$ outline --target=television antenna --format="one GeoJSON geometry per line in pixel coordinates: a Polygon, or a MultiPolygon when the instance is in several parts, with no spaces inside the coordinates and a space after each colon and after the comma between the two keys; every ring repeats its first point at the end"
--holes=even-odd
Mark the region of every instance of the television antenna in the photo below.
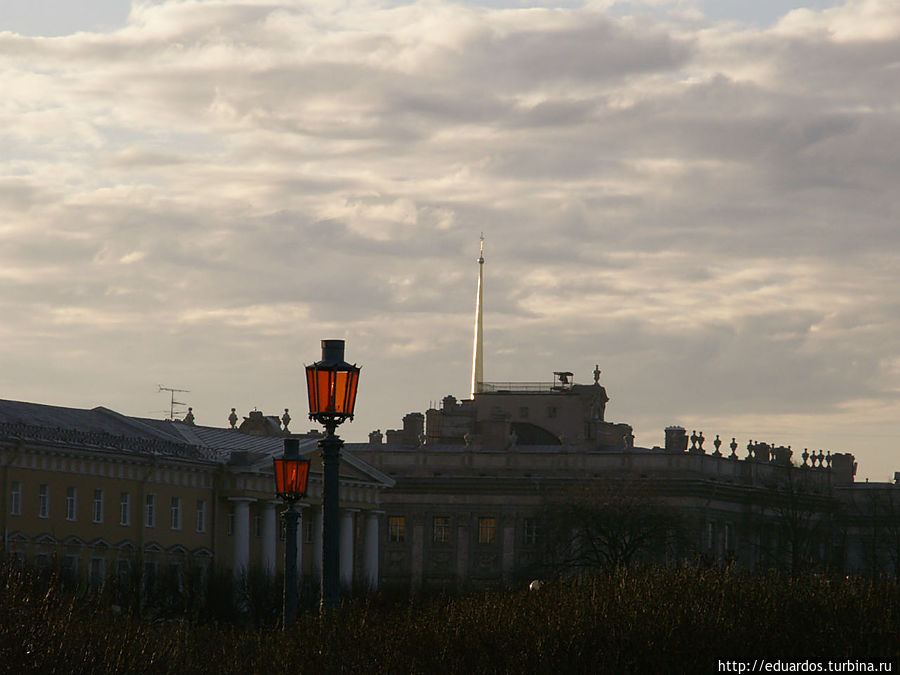
{"type": "Polygon", "coordinates": [[[175,405],[182,406],[187,405],[185,402],[175,401],[175,393],[189,393],[191,390],[186,390],[163,386],[164,385],[158,385],[158,392],[166,391],[170,393],[170,406],[168,419],[171,421],[175,421],[175,405]]]}

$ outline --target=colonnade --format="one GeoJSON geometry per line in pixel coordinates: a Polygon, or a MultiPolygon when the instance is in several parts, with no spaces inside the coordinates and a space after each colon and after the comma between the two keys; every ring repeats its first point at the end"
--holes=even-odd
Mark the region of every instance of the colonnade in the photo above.
{"type": "MultiPolygon", "coordinates": [[[[367,584],[370,590],[377,590],[379,575],[379,522],[383,512],[348,508],[341,510],[339,537],[340,555],[340,577],[342,585],[349,586],[357,579],[367,584]],[[363,541],[363,569],[358,574],[355,569],[356,521],[358,517],[363,519],[360,529],[363,541]]],[[[251,532],[250,523],[250,504],[256,502],[260,508],[262,545],[261,554],[261,565],[268,575],[273,575],[278,567],[276,543],[279,531],[279,516],[285,507],[282,502],[273,500],[259,500],[248,497],[231,497],[227,499],[232,506],[234,515],[232,569],[238,577],[249,569],[251,532]]],[[[294,507],[299,511],[297,546],[297,568],[303,570],[303,543],[306,531],[305,521],[312,518],[313,554],[310,566],[314,577],[321,577],[322,545],[322,509],[320,505],[298,504],[294,507]]]]}

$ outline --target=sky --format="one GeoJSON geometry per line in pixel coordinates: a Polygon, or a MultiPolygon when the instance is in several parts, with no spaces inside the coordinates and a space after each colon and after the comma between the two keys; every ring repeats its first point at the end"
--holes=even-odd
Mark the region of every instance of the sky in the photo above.
{"type": "Polygon", "coordinates": [[[399,428],[403,414],[469,391],[479,235],[485,234],[485,380],[549,381],[557,369],[589,384],[596,363],[610,398],[606,420],[632,424],[639,446],[663,445],[665,426],[676,424],[741,444],[757,441],[856,454],[860,480],[886,481],[900,468],[900,208],[900,4],[893,0],[820,1],[472,2],[240,1],[0,0],[0,398],[86,408],[102,405],[132,416],[165,417],[170,397],[158,385],[181,389],[199,424],[225,426],[230,409],[278,414],[290,407],[293,431],[308,429],[302,366],[319,359],[322,338],[345,338],[348,359],[362,366],[356,419],[340,429],[345,440],[362,441],[372,429],[399,428]]]}

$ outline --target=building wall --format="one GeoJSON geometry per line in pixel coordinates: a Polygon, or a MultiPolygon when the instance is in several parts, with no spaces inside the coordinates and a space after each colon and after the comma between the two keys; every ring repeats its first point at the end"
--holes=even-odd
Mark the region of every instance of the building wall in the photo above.
{"type": "Polygon", "coordinates": [[[455,588],[512,583],[548,572],[540,564],[545,553],[539,542],[526,542],[526,528],[540,521],[553,499],[563,499],[576,486],[614,486],[625,489],[639,488],[651,503],[680,515],[687,534],[655,557],[657,561],[700,560],[713,564],[735,563],[746,569],[808,569],[810,565],[869,573],[877,567],[859,562],[865,558],[866,529],[878,526],[883,549],[886,542],[898,541],[893,558],[888,550],[881,550],[877,569],[897,573],[900,552],[900,485],[883,486],[882,493],[893,496],[894,503],[879,517],[864,502],[875,493],[867,486],[855,484],[843,461],[795,466],[770,449],[743,459],[710,453],[640,449],[600,452],[572,446],[494,450],[435,445],[409,448],[373,444],[352,446],[353,453],[393,476],[397,485],[383,496],[387,522],[382,537],[382,582],[389,585],[415,589],[433,587],[455,588]],[[479,543],[478,530],[480,518],[494,518],[497,533],[491,543],[479,543]],[[447,542],[434,542],[435,518],[447,518],[449,534],[447,542]],[[402,517],[406,532],[401,542],[391,537],[390,522],[402,517]]]}
{"type": "MultiPolygon", "coordinates": [[[[270,569],[276,572],[283,568],[284,550],[281,515],[285,507],[275,498],[270,459],[257,466],[229,466],[225,463],[130,455],[126,453],[0,440],[0,463],[3,492],[2,506],[3,554],[23,564],[71,566],[81,579],[87,579],[92,569],[106,579],[127,564],[132,570],[139,563],[155,565],[158,574],[174,564],[185,570],[194,567],[205,570],[213,566],[234,571],[245,549],[248,569],[270,569]],[[241,541],[236,520],[241,509],[247,510],[247,538],[241,541]],[[129,494],[129,523],[121,524],[121,494],[129,494]],[[39,513],[41,486],[46,486],[49,502],[46,518],[39,513]],[[94,517],[95,490],[102,490],[103,504],[99,519],[94,517]],[[205,528],[198,530],[197,501],[205,504],[205,528]],[[147,496],[155,497],[155,521],[147,521],[147,496]],[[172,499],[180,500],[180,522],[172,522],[172,499]],[[68,494],[75,494],[74,513],[67,512],[68,494]]],[[[379,519],[379,485],[350,474],[341,476],[342,525],[348,528],[342,546],[347,584],[368,580],[367,529],[362,526],[370,516],[379,519]]],[[[302,521],[299,533],[302,573],[309,576],[320,574],[321,538],[321,473],[310,474],[309,500],[301,505],[302,521]],[[307,524],[314,525],[307,537],[307,524]]]]}

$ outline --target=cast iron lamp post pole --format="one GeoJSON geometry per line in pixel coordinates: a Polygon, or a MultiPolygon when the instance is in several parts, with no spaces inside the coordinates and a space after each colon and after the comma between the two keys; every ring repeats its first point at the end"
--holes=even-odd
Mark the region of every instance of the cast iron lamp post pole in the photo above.
{"type": "Polygon", "coordinates": [[[340,545],[339,478],[340,451],[344,442],[335,435],[335,424],[327,424],[326,435],[319,443],[323,462],[323,510],[321,604],[322,611],[328,611],[340,606],[340,545]]]}
{"type": "Polygon", "coordinates": [[[340,453],[343,442],[335,434],[336,427],[348,418],[352,421],[360,368],[344,361],[344,340],[322,340],[322,360],[306,367],[310,411],[309,417],[325,426],[326,434],[319,442],[323,464],[321,611],[326,612],[340,606],[340,548],[339,475],[340,453]]]}
{"type": "Polygon", "coordinates": [[[283,626],[285,630],[293,624],[297,613],[298,601],[297,537],[299,515],[294,502],[290,502],[283,514],[283,518],[285,526],[285,563],[283,601],[283,626]]]}

